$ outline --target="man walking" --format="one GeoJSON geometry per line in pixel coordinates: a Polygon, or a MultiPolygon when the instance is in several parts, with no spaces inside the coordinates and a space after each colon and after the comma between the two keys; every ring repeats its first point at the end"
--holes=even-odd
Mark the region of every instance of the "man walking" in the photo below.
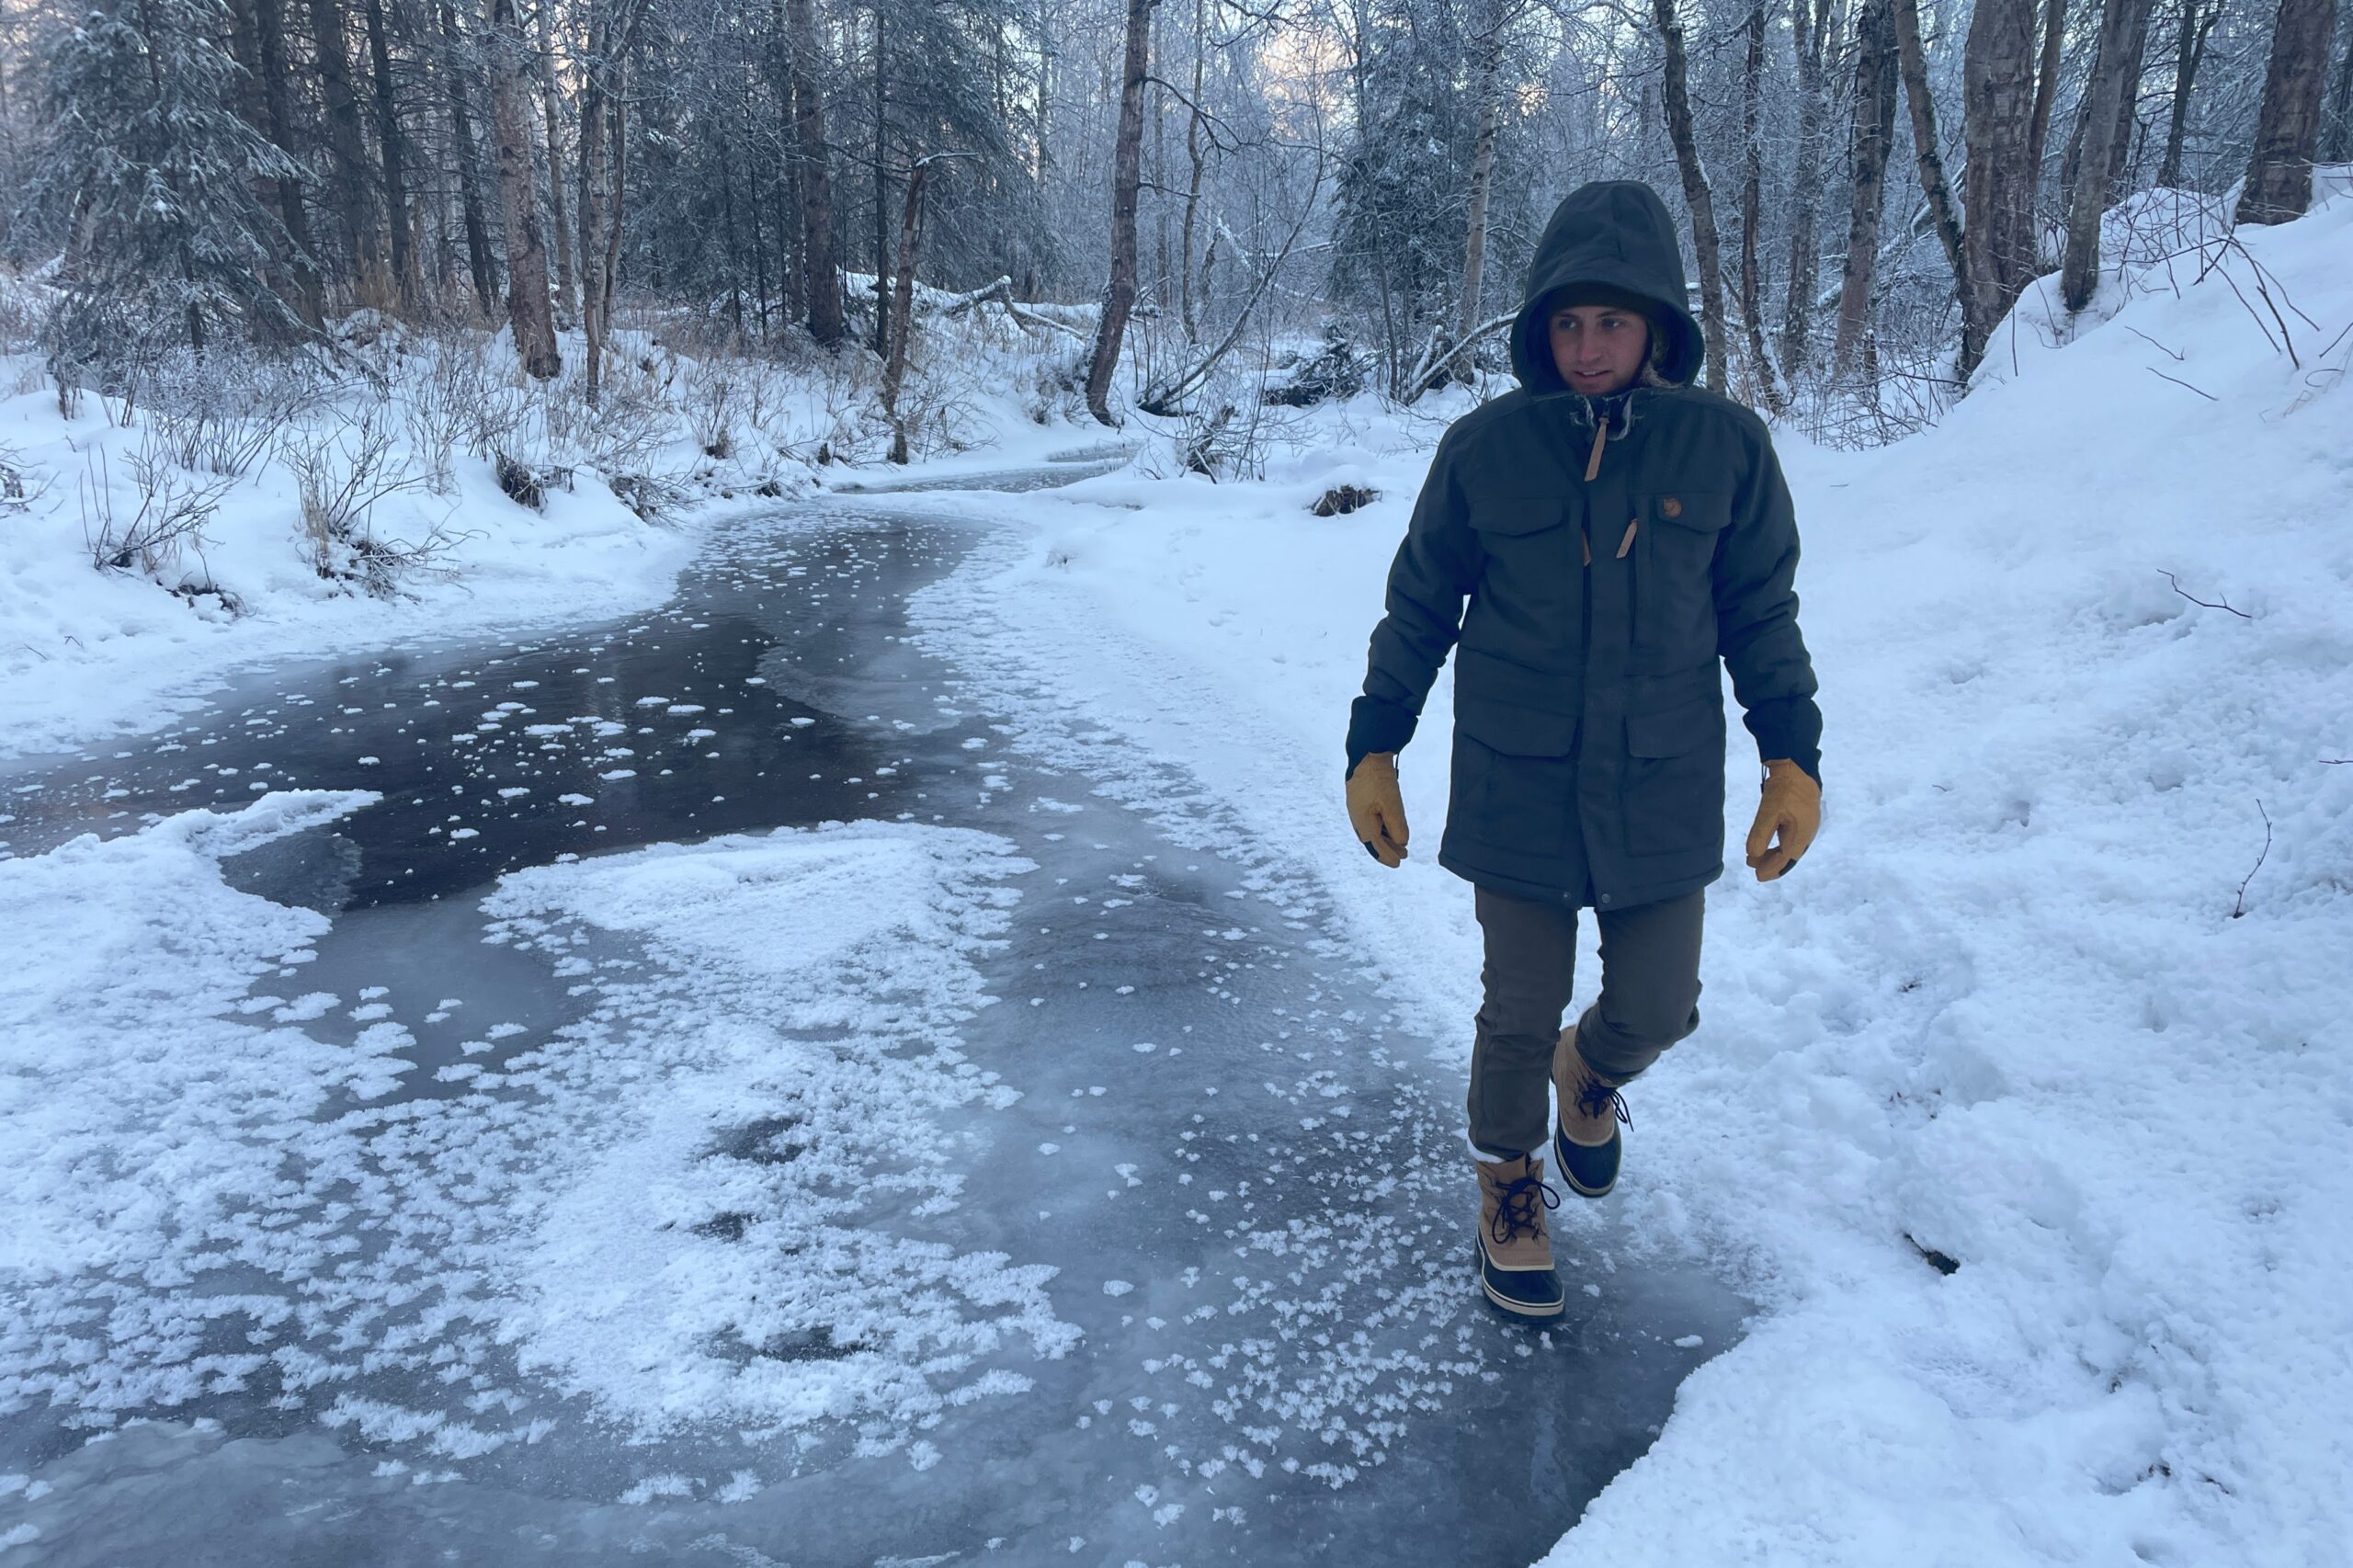
{"type": "Polygon", "coordinates": [[[1718,662],[1727,668],[1766,771],[1746,862],[1766,881],[1795,867],[1820,826],[1819,710],[1792,585],[1799,552],[1792,506],[1764,424],[1745,407],[1691,385],[1706,347],[1689,313],[1677,237],[1663,202],[1646,185],[1588,183],[1561,202],[1540,239],[1510,344],[1518,389],[1459,419],[1443,437],[1395,561],[1347,734],[1347,808],[1357,835],[1385,866],[1403,862],[1409,838],[1394,767],[1449,650],[1456,650],[1455,730],[1449,810],[1438,863],[1472,882],[1485,954],[1467,1104],[1482,1203],[1476,1251],[1485,1295],[1507,1313],[1543,1319],[1564,1310],[1544,1214],[1560,1200],[1543,1178],[1546,1137],[1563,1182],[1587,1199],[1606,1195],[1619,1175],[1625,1085],[1697,1026],[1704,888],[1722,874],[1726,729],[1718,662]],[[1598,999],[1565,1031],[1579,909],[1596,911],[1603,971],[1598,999]],[[1547,1080],[1558,1101],[1547,1128],[1547,1080]]]}

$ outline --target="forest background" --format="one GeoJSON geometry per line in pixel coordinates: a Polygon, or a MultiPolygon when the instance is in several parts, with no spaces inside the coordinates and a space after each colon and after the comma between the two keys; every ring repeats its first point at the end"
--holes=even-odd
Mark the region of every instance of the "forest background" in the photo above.
{"type": "MultiPolygon", "coordinates": [[[[2207,199],[2140,202],[2106,260],[2212,243],[2216,223],[2279,222],[2306,208],[2313,163],[2353,156],[2353,30],[2332,0],[7,0],[0,11],[0,252],[17,278],[0,311],[0,348],[35,352],[64,410],[86,389],[125,403],[232,400],[217,415],[282,426],[305,381],[254,368],[297,362],[334,377],[390,325],[415,343],[506,332],[519,375],[438,358],[431,374],[561,390],[564,407],[509,399],[516,426],[458,434],[528,495],[566,443],[640,502],[668,488],[643,466],[644,422],[607,404],[684,406],[708,456],[729,457],[757,377],[654,374],[646,344],[813,376],[832,416],[775,437],[761,460],[808,462],[957,444],[959,388],[926,351],[924,323],[986,317],[1030,350],[1031,416],[1147,417],[1200,472],[1249,472],[1264,455],[1267,413],[1369,389],[1400,403],[1505,369],[1499,327],[1551,204],[1585,179],[1637,177],[1662,189],[1685,224],[1713,384],[1836,445],[1881,443],[1930,422],[1959,395],[2021,290],[2058,268],[2070,311],[2093,295],[2107,212],[2135,191],[2183,191],[2207,199]],[[629,357],[615,392],[615,332],[650,335],[629,357]]],[[[324,508],[384,481],[366,430],[288,455],[324,508]]]]}

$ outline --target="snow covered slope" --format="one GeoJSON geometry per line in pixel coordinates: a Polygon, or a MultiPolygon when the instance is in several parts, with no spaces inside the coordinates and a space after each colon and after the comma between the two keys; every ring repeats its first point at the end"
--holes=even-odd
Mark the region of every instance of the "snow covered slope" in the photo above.
{"type": "MultiPolygon", "coordinates": [[[[1782,441],[1808,550],[1799,585],[1824,687],[1828,824],[1802,873],[1770,889],[1730,878],[1712,895],[1703,1028],[1639,1085],[1620,1212],[1665,1249],[1707,1254],[1763,1305],[1747,1339],[1692,1377],[1659,1444],[1600,1495],[1547,1563],[2340,1563],[2353,1559],[2353,1067],[2346,1056],[2353,985],[2353,199],[2342,198],[2203,267],[2192,256],[2117,287],[2061,347],[2035,295],[1999,339],[2000,368],[1938,428],[1892,449],[1846,455],[1782,441]]],[[[1054,744],[1058,711],[1087,711],[1197,770],[1261,833],[1318,863],[1446,1075],[1467,1062],[1479,955],[1467,890],[1431,863],[1445,799],[1446,683],[1404,766],[1417,858],[1384,873],[1349,838],[1340,807],[1340,734],[1429,436],[1362,414],[1333,441],[1249,487],[1113,477],[1040,502],[1041,528],[931,599],[934,634],[1029,699],[1040,743],[1054,744]],[[1317,520],[1306,504],[1342,479],[1384,492],[1370,511],[1317,520]]],[[[1733,757],[1736,831],[1755,793],[1752,759],[1733,757]]]]}

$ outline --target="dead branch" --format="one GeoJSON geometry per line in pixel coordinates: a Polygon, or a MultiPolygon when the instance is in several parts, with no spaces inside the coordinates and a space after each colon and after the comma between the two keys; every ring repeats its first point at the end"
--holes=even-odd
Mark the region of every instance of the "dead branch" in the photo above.
{"type": "Polygon", "coordinates": [[[2229,605],[2226,599],[2219,601],[2207,601],[2198,598],[2182,588],[2177,576],[2169,571],[2159,569],[2162,574],[2166,576],[2177,593],[2192,603],[2200,607],[2221,608],[2247,620],[2254,619],[2250,614],[2229,605]]]}

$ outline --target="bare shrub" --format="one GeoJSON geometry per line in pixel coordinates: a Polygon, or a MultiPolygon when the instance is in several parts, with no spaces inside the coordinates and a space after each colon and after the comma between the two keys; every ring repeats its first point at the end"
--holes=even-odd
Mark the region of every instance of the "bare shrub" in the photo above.
{"type": "Polygon", "coordinates": [[[15,447],[0,440],[0,513],[26,511],[47,492],[47,477],[32,471],[15,447]]]}
{"type": "Polygon", "coordinates": [[[607,372],[597,403],[587,409],[573,445],[595,466],[608,472],[642,470],[676,432],[677,415],[671,397],[676,365],[664,365],[649,358],[618,358],[607,372]]]}
{"type": "Polygon", "coordinates": [[[268,358],[217,346],[200,353],[182,348],[160,356],[150,369],[146,394],[150,425],[175,461],[183,468],[240,477],[272,447],[281,430],[322,403],[334,383],[314,361],[290,358],[268,358]]]}
{"type": "Polygon", "coordinates": [[[151,439],[125,460],[139,504],[127,517],[117,504],[108,459],[103,449],[94,451],[77,489],[86,546],[94,567],[101,571],[138,571],[153,577],[176,566],[185,549],[203,550],[203,533],[233,480],[225,474],[200,478],[188,476],[151,439]]]}
{"type": "Polygon", "coordinates": [[[698,361],[687,374],[683,404],[686,420],[698,449],[712,459],[726,460],[735,455],[735,421],[745,396],[745,379],[737,366],[715,356],[698,361]]]}
{"type": "Polygon", "coordinates": [[[338,410],[333,419],[290,431],[280,444],[281,459],[298,481],[303,537],[314,572],[324,580],[358,585],[376,597],[397,597],[406,581],[423,575],[446,574],[445,557],[464,537],[437,524],[419,540],[379,537],[373,527],[373,508],[385,498],[425,483],[393,450],[391,413],[384,403],[370,402],[353,412],[338,410]]]}

